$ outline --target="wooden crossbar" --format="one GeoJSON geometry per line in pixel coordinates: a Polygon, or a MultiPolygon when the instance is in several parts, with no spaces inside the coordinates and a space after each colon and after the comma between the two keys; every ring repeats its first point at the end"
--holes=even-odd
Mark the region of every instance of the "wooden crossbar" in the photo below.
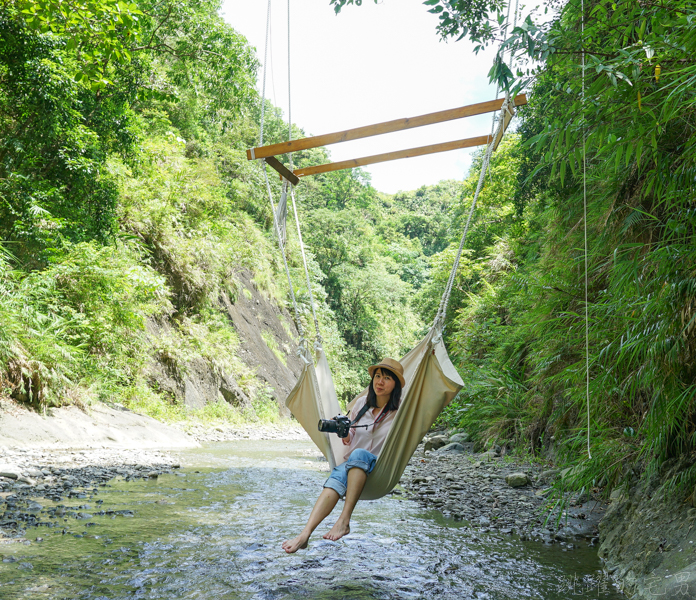
{"type": "Polygon", "coordinates": [[[281,178],[285,178],[291,183],[296,186],[299,182],[298,177],[291,171],[282,164],[278,159],[273,156],[271,156],[264,159],[266,163],[274,169],[280,174],[281,178]]]}
{"type": "MultiPolygon", "coordinates": [[[[247,150],[247,160],[252,160],[348,141],[448,121],[495,111],[502,107],[504,99],[489,101],[414,117],[395,120],[338,132],[284,142],[255,148],[247,150]]],[[[513,106],[519,106],[528,103],[525,93],[514,97],[513,106]]]]}
{"type": "Polygon", "coordinates": [[[299,169],[293,171],[294,175],[300,178],[305,176],[345,169],[358,167],[377,163],[459,149],[478,146],[487,144],[492,138],[488,135],[425,146],[411,149],[391,152],[361,158],[329,163],[321,165],[299,169]]]}

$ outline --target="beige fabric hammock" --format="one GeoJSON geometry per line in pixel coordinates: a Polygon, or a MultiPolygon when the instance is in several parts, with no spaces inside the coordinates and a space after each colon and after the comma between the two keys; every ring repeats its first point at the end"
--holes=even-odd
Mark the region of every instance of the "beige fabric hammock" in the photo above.
{"type": "MultiPolygon", "coordinates": [[[[368,478],[360,499],[367,500],[379,498],[390,492],[398,482],[413,453],[444,407],[448,405],[462,387],[463,382],[449,359],[439,331],[434,326],[418,345],[401,359],[406,385],[402,393],[402,401],[380,453],[375,467],[368,478]]],[[[319,418],[332,418],[341,412],[336,395],[326,357],[321,346],[316,346],[316,368],[307,357],[299,381],[286,400],[286,405],[327,459],[331,468],[342,463],[345,447],[337,435],[319,432],[317,428],[319,418]]],[[[357,397],[349,405],[350,410],[357,397]]]]}

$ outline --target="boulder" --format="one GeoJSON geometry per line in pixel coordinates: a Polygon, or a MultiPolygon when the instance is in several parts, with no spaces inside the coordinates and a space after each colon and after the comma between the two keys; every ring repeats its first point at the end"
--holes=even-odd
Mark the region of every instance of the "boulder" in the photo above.
{"type": "Polygon", "coordinates": [[[428,438],[425,442],[424,451],[436,450],[445,446],[448,442],[448,437],[445,435],[438,435],[428,438]]]}
{"type": "Polygon", "coordinates": [[[548,480],[553,479],[559,474],[560,470],[558,469],[550,469],[544,471],[539,475],[539,479],[544,480],[548,480]]]}
{"type": "Polygon", "coordinates": [[[486,452],[485,452],[480,455],[481,460],[484,462],[489,462],[498,457],[494,450],[490,450],[486,452]]]}
{"type": "Polygon", "coordinates": [[[437,450],[438,454],[450,453],[457,454],[461,454],[466,451],[464,447],[460,444],[455,442],[456,443],[450,443],[442,447],[437,450]]]}
{"type": "Polygon", "coordinates": [[[514,488],[523,486],[528,483],[528,478],[526,474],[522,472],[515,472],[517,473],[512,473],[506,476],[505,479],[506,482],[509,486],[514,488]]]}
{"type": "Polygon", "coordinates": [[[462,433],[457,433],[453,435],[449,438],[450,443],[465,443],[470,442],[471,436],[465,432],[460,432],[462,433]]]}
{"type": "Polygon", "coordinates": [[[22,476],[22,469],[16,466],[5,464],[7,465],[0,465],[0,477],[4,477],[9,479],[13,479],[15,480],[22,476]]]}

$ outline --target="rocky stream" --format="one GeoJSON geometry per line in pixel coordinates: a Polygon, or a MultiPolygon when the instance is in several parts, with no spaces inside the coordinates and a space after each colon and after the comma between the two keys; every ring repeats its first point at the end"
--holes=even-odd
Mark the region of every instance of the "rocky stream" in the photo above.
{"type": "MultiPolygon", "coordinates": [[[[516,464],[494,455],[471,454],[454,447],[418,449],[399,487],[387,498],[358,504],[351,534],[334,543],[320,537],[331,524],[330,516],[310,541],[309,549],[288,557],[280,548],[281,542],[301,528],[328,472],[328,465],[307,439],[282,439],[279,432],[267,432],[261,436],[205,443],[202,448],[170,452],[102,449],[85,451],[3,451],[0,460],[0,580],[4,599],[198,598],[203,599],[354,599],[465,598],[495,600],[535,598],[609,600],[622,597],[602,569],[593,545],[596,534],[589,504],[576,502],[576,523],[544,524],[545,480],[534,466],[516,464]]],[[[241,437],[223,430],[210,432],[211,437],[241,437]]],[[[285,437],[303,437],[297,431],[285,437]]]]}

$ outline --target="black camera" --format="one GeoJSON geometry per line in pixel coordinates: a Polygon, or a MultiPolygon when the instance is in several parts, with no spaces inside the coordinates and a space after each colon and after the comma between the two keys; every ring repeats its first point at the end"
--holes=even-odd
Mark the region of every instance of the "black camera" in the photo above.
{"type": "Polygon", "coordinates": [[[336,433],[341,438],[346,438],[349,434],[352,423],[350,419],[347,416],[339,415],[331,419],[320,419],[318,423],[318,430],[321,432],[336,433]]]}

